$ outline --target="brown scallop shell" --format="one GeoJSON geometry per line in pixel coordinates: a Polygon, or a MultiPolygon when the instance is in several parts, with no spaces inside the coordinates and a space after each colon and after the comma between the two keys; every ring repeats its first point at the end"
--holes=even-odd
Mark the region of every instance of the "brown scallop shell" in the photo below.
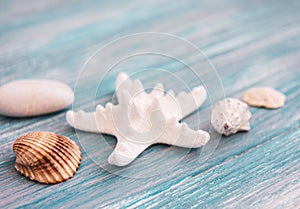
{"type": "Polygon", "coordinates": [[[65,181],[73,176],[78,168],[81,160],[81,152],[79,147],[71,140],[67,137],[48,132],[34,132],[23,135],[16,140],[13,145],[13,150],[16,154],[16,158],[15,167],[19,172],[32,180],[35,180],[47,184],[53,184],[65,181]]]}

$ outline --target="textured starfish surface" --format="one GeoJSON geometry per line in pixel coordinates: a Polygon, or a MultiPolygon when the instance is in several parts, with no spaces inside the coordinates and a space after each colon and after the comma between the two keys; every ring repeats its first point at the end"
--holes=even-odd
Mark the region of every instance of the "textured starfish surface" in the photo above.
{"type": "Polygon", "coordinates": [[[162,84],[157,84],[153,89],[151,93],[146,93],[140,80],[136,80],[132,81],[125,73],[120,73],[117,78],[116,85],[116,95],[118,100],[118,104],[107,103],[105,107],[98,105],[95,112],[86,113],[82,110],[78,112],[69,111],[66,116],[68,123],[73,127],[79,130],[107,134],[116,136],[117,140],[117,144],[108,159],[108,163],[119,166],[124,166],[129,164],[140,154],[146,149],[153,144],[160,143],[189,148],[195,148],[200,147],[206,144],[210,138],[207,132],[200,130],[195,131],[189,128],[186,123],[178,123],[181,119],[198,109],[206,98],[206,92],[203,86],[196,87],[190,93],[180,92],[176,97],[172,90],[165,93],[162,84]]]}

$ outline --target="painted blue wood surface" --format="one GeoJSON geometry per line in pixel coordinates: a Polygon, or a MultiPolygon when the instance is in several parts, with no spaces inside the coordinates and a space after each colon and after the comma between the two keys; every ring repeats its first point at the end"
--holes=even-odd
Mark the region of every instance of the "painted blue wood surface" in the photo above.
{"type": "MultiPolygon", "coordinates": [[[[22,134],[31,131],[51,131],[68,136],[82,146],[82,142],[93,147],[87,152],[95,152],[99,146],[97,134],[76,133],[65,121],[65,111],[35,118],[19,119],[0,117],[0,207],[5,208],[25,207],[30,208],[95,208],[152,208],[159,207],[174,208],[178,207],[189,208],[298,208],[300,204],[300,111],[300,2],[296,0],[292,1],[239,1],[235,0],[217,1],[187,1],[181,2],[158,0],[146,2],[136,1],[125,2],[121,1],[106,2],[102,1],[13,1],[0,1],[0,84],[23,78],[45,78],[62,80],[71,86],[75,85],[76,79],[84,63],[98,49],[114,39],[135,33],[151,31],[169,33],[187,39],[203,50],[213,62],[222,80],[226,96],[239,98],[244,90],[252,86],[265,85],[274,87],[286,94],[287,100],[284,108],[276,110],[267,110],[259,108],[250,108],[253,115],[251,123],[252,129],[249,133],[241,133],[228,137],[223,137],[213,154],[203,163],[199,162],[200,149],[190,151],[181,162],[160,175],[146,178],[129,178],[109,173],[96,164],[83,148],[83,159],[80,167],[75,176],[66,182],[56,185],[43,185],[30,181],[15,171],[14,164],[15,158],[11,148],[13,141],[22,134]]],[[[81,88],[77,93],[82,100],[76,102],[76,108],[92,109],[93,105],[86,102],[90,100],[84,96],[89,90],[89,85],[95,75],[91,74],[84,79],[81,88]]],[[[114,82],[112,77],[105,81],[106,91],[97,97],[97,103],[104,103],[110,100],[114,90],[114,82]]],[[[168,88],[179,90],[177,85],[166,78],[154,74],[142,80],[150,85],[160,79],[168,88]]],[[[146,175],[156,168],[154,163],[149,166],[122,171],[124,175],[146,175]]],[[[210,105],[208,100],[200,110],[201,120],[204,129],[209,129],[209,119],[210,105]]],[[[166,146],[161,145],[151,147],[141,157],[157,156],[170,148],[166,146]]],[[[188,151],[174,148],[172,154],[174,158],[162,159],[156,164],[172,164],[177,155],[188,151]]],[[[189,81],[191,87],[198,82],[179,67],[174,73],[189,81]]],[[[197,127],[197,115],[195,114],[185,119],[191,127],[197,127]]],[[[113,137],[106,136],[108,143],[113,147],[115,143],[113,137]]],[[[156,63],[158,68],[165,66],[169,63],[156,63]]],[[[113,51],[110,56],[116,56],[118,51],[113,51]]],[[[110,150],[103,148],[103,153],[110,150]]]]}

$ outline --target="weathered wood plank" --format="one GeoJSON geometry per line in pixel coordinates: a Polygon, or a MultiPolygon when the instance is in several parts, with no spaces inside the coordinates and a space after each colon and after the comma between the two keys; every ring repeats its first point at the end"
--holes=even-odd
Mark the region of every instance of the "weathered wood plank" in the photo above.
{"type": "MultiPolygon", "coordinates": [[[[18,78],[34,78],[38,77],[59,79],[73,86],[84,62],[99,48],[118,37],[144,31],[154,31],[171,33],[187,39],[202,49],[214,63],[222,80],[226,95],[239,98],[244,90],[254,85],[270,85],[287,94],[287,102],[284,108],[276,110],[267,110],[256,108],[250,108],[253,115],[250,132],[222,138],[213,154],[203,163],[198,161],[202,148],[191,151],[159,145],[149,148],[142,156],[150,159],[150,163],[147,167],[139,164],[139,159],[125,169],[118,170],[120,174],[126,176],[143,176],[151,174],[155,168],[165,167],[165,172],[158,176],[143,178],[129,178],[112,174],[102,169],[97,163],[103,164],[115,143],[114,137],[105,136],[104,140],[95,134],[77,133],[65,123],[65,111],[36,118],[24,119],[0,118],[0,207],[7,208],[26,207],[31,208],[110,207],[137,208],[166,206],[170,208],[182,206],[188,207],[227,208],[238,207],[253,208],[257,207],[272,208],[295,208],[300,205],[299,187],[300,127],[299,103],[300,99],[300,56],[299,1],[280,2],[254,1],[249,2],[229,0],[225,3],[206,1],[171,2],[166,0],[159,0],[148,2],[133,1],[126,3],[116,1],[107,3],[96,1],[70,1],[32,2],[0,1],[0,85],[18,78]],[[21,176],[14,169],[14,155],[11,149],[12,144],[16,137],[26,132],[39,130],[53,131],[70,137],[83,148],[83,159],[80,167],[74,178],[61,184],[49,186],[36,183],[21,176]],[[178,160],[181,156],[185,156],[178,164],[178,160]]],[[[144,67],[148,65],[170,70],[192,86],[199,85],[199,81],[188,73],[186,68],[170,60],[160,59],[146,60],[137,58],[131,67],[144,67]]],[[[76,100],[76,108],[93,109],[93,104],[88,103],[89,86],[97,82],[97,71],[85,77],[77,94],[80,101],[76,100]]],[[[158,80],[164,83],[167,88],[174,88],[177,92],[180,87],[168,78],[153,74],[141,78],[148,85],[152,85],[158,80]]],[[[114,89],[113,75],[104,82],[106,88],[97,96],[97,104],[109,101],[114,89]]],[[[208,100],[200,111],[201,120],[200,127],[209,130],[210,102],[208,100]]],[[[198,125],[198,114],[193,114],[184,120],[195,129],[198,125]]],[[[183,55],[191,59],[195,65],[198,61],[195,55],[182,51],[183,55]]],[[[115,56],[126,49],[116,49],[108,56],[115,56]]],[[[210,75],[208,70],[203,76],[210,75]]]]}

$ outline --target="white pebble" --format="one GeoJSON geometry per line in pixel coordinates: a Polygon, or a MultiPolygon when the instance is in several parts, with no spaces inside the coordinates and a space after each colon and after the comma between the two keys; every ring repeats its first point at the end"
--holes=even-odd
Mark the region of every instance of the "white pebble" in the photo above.
{"type": "Polygon", "coordinates": [[[8,83],[0,87],[0,114],[2,115],[16,117],[28,117],[41,115],[50,113],[58,111],[66,108],[72,103],[74,98],[74,94],[70,87],[63,83],[58,81],[52,80],[45,80],[34,79],[30,80],[19,80],[8,83]]]}
{"type": "Polygon", "coordinates": [[[248,108],[248,105],[241,101],[237,99],[229,98],[227,98],[223,100],[216,103],[212,110],[211,117],[211,123],[215,130],[220,133],[229,136],[227,135],[233,134],[239,131],[249,131],[250,129],[250,124],[249,122],[251,118],[251,114],[248,108]]]}

